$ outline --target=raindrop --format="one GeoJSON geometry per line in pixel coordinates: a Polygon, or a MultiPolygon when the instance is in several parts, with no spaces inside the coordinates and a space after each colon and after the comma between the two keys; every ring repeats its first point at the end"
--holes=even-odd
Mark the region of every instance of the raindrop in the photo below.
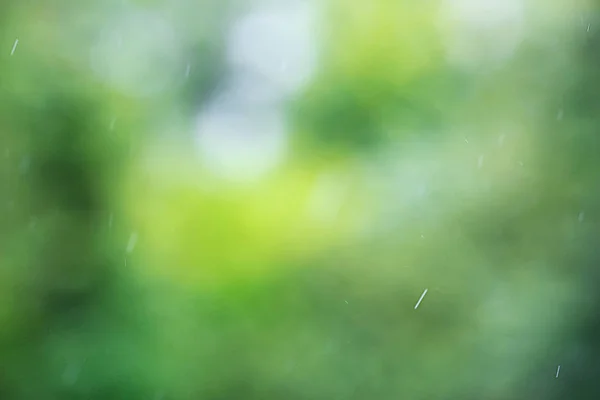
{"type": "Polygon", "coordinates": [[[506,135],[503,134],[499,136],[498,140],[498,144],[499,146],[503,146],[505,138],[506,135]]]}
{"type": "Polygon", "coordinates": [[[74,363],[70,363],[65,369],[65,370],[62,375],[62,378],[65,385],[69,385],[70,386],[74,385],[77,381],[80,373],[81,368],[77,365],[74,363]]]}
{"type": "Polygon", "coordinates": [[[138,234],[135,232],[130,235],[129,240],[127,246],[127,250],[126,248],[127,253],[131,253],[134,249],[136,245],[138,237],[138,234]]]}
{"type": "Polygon", "coordinates": [[[13,45],[11,52],[11,56],[13,55],[19,42],[19,39],[16,39],[13,45]]]}
{"type": "Polygon", "coordinates": [[[26,174],[29,169],[30,165],[30,158],[26,156],[24,157],[23,157],[19,165],[19,169],[22,174],[26,174]]]}
{"type": "Polygon", "coordinates": [[[414,309],[416,310],[425,296],[428,290],[429,289],[425,289],[415,306],[414,309]]]}

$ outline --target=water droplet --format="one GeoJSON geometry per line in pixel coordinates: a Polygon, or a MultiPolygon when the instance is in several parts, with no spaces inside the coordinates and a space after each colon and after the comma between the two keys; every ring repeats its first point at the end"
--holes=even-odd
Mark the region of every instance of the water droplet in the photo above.
{"type": "Polygon", "coordinates": [[[428,291],[428,289],[425,289],[415,306],[414,309],[416,310],[425,296],[428,291]]]}
{"type": "Polygon", "coordinates": [[[22,174],[26,174],[29,169],[30,165],[30,158],[26,156],[24,157],[23,157],[19,165],[19,169],[22,174]]]}
{"type": "Polygon", "coordinates": [[[14,43],[11,51],[11,56],[13,55],[19,42],[19,39],[17,38],[14,43]]]}
{"type": "Polygon", "coordinates": [[[138,235],[136,232],[134,232],[130,235],[129,240],[127,246],[126,252],[129,253],[131,253],[134,249],[137,243],[138,235]]]}
{"type": "Polygon", "coordinates": [[[503,146],[505,138],[506,135],[503,134],[499,136],[498,140],[498,144],[499,146],[503,146]]]}
{"type": "Polygon", "coordinates": [[[70,363],[65,369],[65,370],[62,375],[63,384],[71,386],[75,384],[79,378],[81,367],[75,363],[70,363]]]}

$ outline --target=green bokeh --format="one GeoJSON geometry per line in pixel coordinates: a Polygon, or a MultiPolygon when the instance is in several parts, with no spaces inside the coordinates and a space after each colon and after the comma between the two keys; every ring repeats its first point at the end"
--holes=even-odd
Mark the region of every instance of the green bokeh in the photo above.
{"type": "MultiPolygon", "coordinates": [[[[542,4],[527,3],[540,9],[523,43],[505,64],[467,69],[451,63],[444,57],[444,36],[436,21],[444,11],[436,2],[327,2],[316,8],[322,17],[316,73],[301,90],[280,102],[290,130],[289,153],[278,169],[252,184],[226,181],[213,174],[192,150],[195,112],[209,101],[230,73],[226,49],[227,28],[247,6],[238,2],[134,2],[172,22],[179,47],[175,76],[168,59],[149,70],[172,83],[161,92],[141,95],[94,73],[89,54],[100,32],[131,9],[118,2],[0,3],[0,151],[0,400],[91,399],[468,399],[597,398],[598,347],[598,229],[600,162],[597,156],[598,51],[597,9],[581,9],[591,28],[542,4]],[[547,29],[564,39],[557,44],[542,37],[547,29]],[[415,304],[426,288],[428,292],[417,309],[415,304]]],[[[131,59],[132,71],[148,65],[131,59]]]]}

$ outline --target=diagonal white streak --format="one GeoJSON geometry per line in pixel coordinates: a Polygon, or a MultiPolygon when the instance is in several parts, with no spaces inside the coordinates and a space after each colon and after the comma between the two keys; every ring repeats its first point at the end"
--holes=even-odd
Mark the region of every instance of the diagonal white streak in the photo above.
{"type": "Polygon", "coordinates": [[[13,55],[15,51],[19,41],[19,39],[16,39],[13,45],[11,52],[11,56],[13,55]]]}
{"type": "Polygon", "coordinates": [[[428,290],[429,289],[425,289],[415,306],[414,309],[417,309],[427,292],[428,290]]]}

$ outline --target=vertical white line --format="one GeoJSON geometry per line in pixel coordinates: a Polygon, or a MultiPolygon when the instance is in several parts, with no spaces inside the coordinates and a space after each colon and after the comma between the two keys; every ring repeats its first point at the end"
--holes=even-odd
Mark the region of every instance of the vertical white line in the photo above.
{"type": "Polygon", "coordinates": [[[557,370],[556,374],[556,378],[558,378],[560,371],[561,366],[559,364],[557,370]]]}

